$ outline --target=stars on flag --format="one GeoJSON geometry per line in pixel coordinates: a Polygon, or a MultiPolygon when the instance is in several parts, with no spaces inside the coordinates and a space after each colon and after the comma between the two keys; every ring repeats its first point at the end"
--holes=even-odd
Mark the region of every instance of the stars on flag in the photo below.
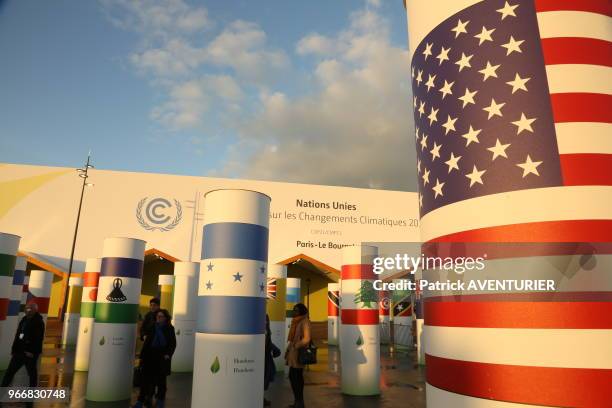
{"type": "Polygon", "coordinates": [[[412,60],[411,73],[414,98],[412,102],[416,129],[417,167],[419,186],[419,206],[423,215],[436,208],[464,199],[495,193],[542,186],[561,185],[562,181],[560,170],[553,170],[550,166],[559,166],[558,153],[550,105],[542,102],[550,100],[535,10],[523,8],[517,0],[492,0],[476,3],[460,11],[433,29],[417,47],[412,60]],[[557,179],[538,182],[551,174],[557,179]],[[549,150],[546,143],[554,142],[549,150]]]}
{"type": "Polygon", "coordinates": [[[467,34],[467,32],[466,28],[469,23],[469,21],[462,22],[461,19],[459,19],[456,26],[452,29],[451,30],[451,31],[455,32],[455,38],[457,38],[460,34],[465,33],[467,34]]]}
{"type": "Polygon", "coordinates": [[[207,266],[207,271],[212,271],[214,266],[211,261],[210,263],[209,261],[209,264],[207,266]]]}
{"type": "Polygon", "coordinates": [[[521,117],[519,120],[511,122],[513,124],[518,127],[517,128],[517,135],[518,135],[523,131],[527,131],[533,133],[533,129],[531,125],[536,119],[537,118],[527,118],[524,113],[521,113],[521,117]]]}
{"type": "Polygon", "coordinates": [[[497,78],[497,74],[496,71],[500,66],[502,64],[495,65],[491,65],[490,61],[487,61],[486,65],[487,66],[482,69],[477,72],[479,72],[483,74],[483,82],[487,80],[488,78],[493,77],[497,78]]]}
{"type": "Polygon", "coordinates": [[[524,179],[527,175],[532,174],[539,176],[539,171],[538,173],[537,167],[542,164],[542,161],[532,161],[532,160],[529,154],[528,154],[526,158],[525,162],[517,164],[517,166],[523,169],[523,173],[522,176],[524,179]]]}
{"type": "Polygon", "coordinates": [[[479,41],[478,46],[482,45],[485,41],[493,41],[492,36],[492,34],[495,30],[495,28],[491,29],[487,29],[484,25],[482,28],[482,32],[474,36],[475,38],[479,39],[479,41]]]}
{"type": "Polygon", "coordinates": [[[511,5],[506,1],[503,8],[497,9],[496,11],[501,14],[501,20],[503,20],[507,17],[509,16],[516,17],[515,10],[515,9],[520,6],[518,4],[512,5],[511,5]]]}
{"type": "Polygon", "coordinates": [[[530,79],[529,77],[521,78],[519,74],[517,73],[516,72],[514,80],[505,83],[511,86],[512,86],[512,94],[519,90],[524,90],[522,91],[528,92],[528,90],[526,86],[527,81],[531,80],[530,79]]]}
{"type": "Polygon", "coordinates": [[[245,275],[241,275],[238,271],[236,274],[232,275],[234,279],[234,283],[235,282],[237,281],[242,282],[242,277],[245,275]]]}
{"type": "Polygon", "coordinates": [[[207,290],[211,290],[213,285],[213,284],[209,279],[208,282],[206,284],[206,288],[207,290]]]}

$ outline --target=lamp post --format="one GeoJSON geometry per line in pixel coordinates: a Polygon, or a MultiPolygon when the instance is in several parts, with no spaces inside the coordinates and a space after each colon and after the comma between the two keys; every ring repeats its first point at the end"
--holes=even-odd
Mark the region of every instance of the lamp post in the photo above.
{"type": "Polygon", "coordinates": [[[80,218],[84,194],[85,187],[89,186],[93,186],[93,184],[87,182],[88,176],[88,170],[95,167],[89,162],[91,162],[91,151],[88,154],[87,160],[84,167],[76,169],[78,176],[82,178],[83,180],[80,198],[77,215],[69,263],[68,275],[66,279],[66,283],[64,293],[64,297],[62,307],[61,321],[64,322],[66,313],[67,299],[69,291],[69,287],[68,283],[70,279],[72,270],[77,237],[80,218]]]}

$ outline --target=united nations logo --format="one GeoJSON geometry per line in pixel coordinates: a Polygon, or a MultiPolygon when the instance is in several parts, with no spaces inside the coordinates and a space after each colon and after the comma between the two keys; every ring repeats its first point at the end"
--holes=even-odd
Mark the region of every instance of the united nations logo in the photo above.
{"type": "Polygon", "coordinates": [[[178,200],[173,199],[174,204],[168,200],[163,198],[151,198],[146,197],[139,201],[136,210],[136,218],[141,227],[150,231],[158,230],[163,232],[172,230],[179,224],[182,218],[182,206],[178,200]],[[172,213],[171,208],[174,207],[175,216],[171,217],[168,213],[172,213]]]}

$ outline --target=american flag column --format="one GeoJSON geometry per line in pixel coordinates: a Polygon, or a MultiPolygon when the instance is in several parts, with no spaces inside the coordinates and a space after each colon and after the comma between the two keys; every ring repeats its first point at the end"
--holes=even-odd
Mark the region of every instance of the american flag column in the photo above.
{"type": "MultiPolygon", "coordinates": [[[[612,67],[612,7],[609,1],[481,0],[406,0],[418,177],[422,241],[427,245],[466,243],[463,254],[477,254],[479,247],[494,250],[496,259],[488,259],[485,269],[490,276],[555,277],[556,291],[531,295],[523,292],[503,293],[423,293],[427,374],[427,405],[433,407],[582,406],[605,406],[610,404],[609,385],[612,381],[612,319],[612,277],[609,244],[612,240],[612,67]],[[531,243],[528,250],[510,244],[517,242],[531,243]]],[[[435,275],[424,270],[423,278],[435,275]]]]}

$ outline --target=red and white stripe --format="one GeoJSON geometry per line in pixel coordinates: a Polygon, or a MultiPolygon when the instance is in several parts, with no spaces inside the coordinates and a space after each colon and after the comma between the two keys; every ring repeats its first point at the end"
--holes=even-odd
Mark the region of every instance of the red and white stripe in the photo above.
{"type": "Polygon", "coordinates": [[[560,0],[536,0],[535,3],[550,93],[564,184],[569,185],[612,185],[612,82],[612,3],[607,0],[582,0],[576,1],[560,0]]]}

